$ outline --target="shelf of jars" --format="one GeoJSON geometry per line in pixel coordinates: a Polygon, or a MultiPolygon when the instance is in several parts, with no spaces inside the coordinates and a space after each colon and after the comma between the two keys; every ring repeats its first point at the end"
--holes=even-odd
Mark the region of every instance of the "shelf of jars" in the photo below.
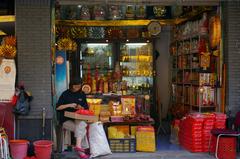
{"type": "Polygon", "coordinates": [[[144,90],[144,89],[153,87],[153,78],[154,74],[153,67],[152,44],[151,43],[121,43],[120,46],[120,65],[122,69],[122,77],[128,84],[131,88],[140,88],[140,90],[144,90]]]}
{"type": "Polygon", "coordinates": [[[101,3],[97,5],[93,3],[87,5],[86,4],[70,5],[61,5],[57,4],[55,8],[56,8],[55,16],[57,20],[56,23],[57,25],[62,24],[60,25],[79,26],[134,26],[138,25],[139,26],[148,25],[153,19],[158,22],[162,25],[174,25],[182,23],[187,20],[191,19],[206,11],[210,11],[214,9],[214,7],[198,6],[173,6],[175,7],[155,5],[154,6],[148,5],[128,5],[124,4],[120,5],[110,5],[101,3]]]}

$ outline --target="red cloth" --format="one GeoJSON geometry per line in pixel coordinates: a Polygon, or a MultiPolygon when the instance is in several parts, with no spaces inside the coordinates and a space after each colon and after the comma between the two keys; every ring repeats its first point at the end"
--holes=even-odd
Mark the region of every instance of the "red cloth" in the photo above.
{"type": "Polygon", "coordinates": [[[11,103],[0,103],[0,127],[6,128],[5,129],[9,139],[14,139],[14,114],[12,112],[13,107],[11,103]]]}

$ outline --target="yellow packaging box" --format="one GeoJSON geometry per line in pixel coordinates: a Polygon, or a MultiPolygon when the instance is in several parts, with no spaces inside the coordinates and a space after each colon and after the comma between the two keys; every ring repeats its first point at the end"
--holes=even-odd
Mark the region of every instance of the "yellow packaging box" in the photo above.
{"type": "Polygon", "coordinates": [[[136,135],[136,149],[137,151],[150,152],[155,152],[156,150],[155,135],[154,128],[149,126],[145,126],[147,127],[143,127],[137,128],[136,135]]]}

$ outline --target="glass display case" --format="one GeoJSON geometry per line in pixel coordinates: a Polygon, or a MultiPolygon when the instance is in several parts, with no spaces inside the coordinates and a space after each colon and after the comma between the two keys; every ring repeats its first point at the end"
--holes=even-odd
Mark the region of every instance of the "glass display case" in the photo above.
{"type": "Polygon", "coordinates": [[[112,70],[114,66],[114,60],[112,54],[112,44],[108,43],[84,43],[86,44],[81,44],[80,51],[80,76],[84,79],[88,78],[85,76],[90,75],[92,77],[96,75],[97,72],[98,76],[102,76],[100,75],[106,76],[108,72],[112,70]]]}
{"type": "Polygon", "coordinates": [[[122,69],[122,80],[127,82],[128,88],[128,92],[131,94],[150,94],[151,89],[153,85],[153,63],[152,48],[152,44],[150,43],[122,43],[120,46],[120,65],[122,69]]]}

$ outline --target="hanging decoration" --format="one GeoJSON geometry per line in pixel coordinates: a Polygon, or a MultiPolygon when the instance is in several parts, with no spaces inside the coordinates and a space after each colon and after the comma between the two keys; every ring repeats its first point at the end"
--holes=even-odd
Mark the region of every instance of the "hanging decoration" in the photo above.
{"type": "Polygon", "coordinates": [[[88,35],[89,33],[88,37],[94,39],[101,39],[105,37],[105,28],[103,27],[90,27],[89,30],[88,35]]]}
{"type": "Polygon", "coordinates": [[[16,48],[14,46],[8,45],[1,45],[0,48],[0,56],[5,57],[3,58],[11,59],[15,58],[16,54],[16,48]]]}
{"type": "Polygon", "coordinates": [[[72,40],[69,38],[63,38],[59,40],[58,40],[57,44],[58,50],[71,51],[76,51],[77,50],[77,46],[76,42],[72,40]]]}
{"type": "Polygon", "coordinates": [[[3,42],[5,45],[16,46],[16,37],[14,36],[8,36],[4,38],[3,42]]]}
{"type": "Polygon", "coordinates": [[[7,36],[3,38],[2,45],[0,45],[0,58],[1,56],[0,65],[3,58],[11,59],[15,58],[16,54],[16,38],[13,36],[7,36]]]}
{"type": "Polygon", "coordinates": [[[209,66],[210,68],[210,52],[208,51],[208,47],[206,44],[206,52],[201,52],[200,61],[200,67],[202,67],[205,71],[209,66]]]}
{"type": "Polygon", "coordinates": [[[65,37],[65,38],[70,37],[70,31],[69,27],[59,26],[57,26],[56,29],[56,34],[57,36],[62,38],[65,37]]]}
{"type": "Polygon", "coordinates": [[[106,30],[106,34],[107,38],[112,39],[120,39],[124,38],[124,35],[123,30],[119,29],[121,28],[113,27],[111,27],[106,30]]]}
{"type": "Polygon", "coordinates": [[[73,27],[71,28],[70,29],[70,36],[73,38],[87,38],[87,31],[86,27],[73,27]]]}
{"type": "Polygon", "coordinates": [[[209,34],[210,40],[210,45],[212,49],[216,48],[220,43],[221,35],[221,26],[220,17],[218,16],[214,16],[210,18],[209,23],[210,33],[209,31],[210,36],[209,34]]]}

